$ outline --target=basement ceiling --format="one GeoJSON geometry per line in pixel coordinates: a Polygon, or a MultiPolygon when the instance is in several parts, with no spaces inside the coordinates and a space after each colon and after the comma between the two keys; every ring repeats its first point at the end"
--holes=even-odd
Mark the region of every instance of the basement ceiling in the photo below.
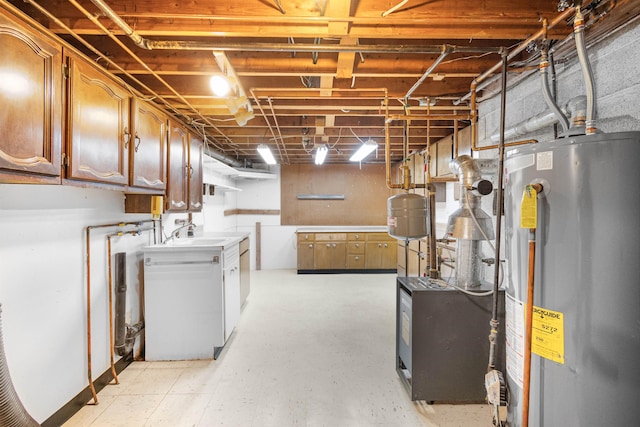
{"type": "MultiPolygon", "coordinates": [[[[209,149],[241,164],[262,163],[255,148],[260,144],[268,145],[280,164],[313,163],[313,148],[325,143],[330,148],[326,163],[347,163],[354,150],[369,138],[377,142],[380,149],[365,162],[384,162],[385,137],[389,138],[391,161],[401,160],[404,152],[416,151],[469,125],[470,105],[461,99],[469,93],[472,81],[501,62],[500,49],[512,52],[533,34],[541,31],[543,18],[551,22],[572,2],[541,0],[520,1],[506,0],[463,1],[451,0],[219,0],[182,2],[173,0],[10,0],[0,0],[3,5],[13,4],[123,80],[142,97],[152,100],[174,117],[205,134],[209,149]],[[231,100],[214,96],[209,85],[210,76],[223,73],[237,77],[236,95],[231,100]]],[[[637,1],[586,2],[588,26],[608,21],[600,33],[638,14],[637,1]]],[[[535,69],[537,45],[533,44],[513,57],[509,68],[515,75],[535,69]]],[[[547,32],[550,43],[566,39],[572,32],[571,18],[561,20],[547,32]]]]}

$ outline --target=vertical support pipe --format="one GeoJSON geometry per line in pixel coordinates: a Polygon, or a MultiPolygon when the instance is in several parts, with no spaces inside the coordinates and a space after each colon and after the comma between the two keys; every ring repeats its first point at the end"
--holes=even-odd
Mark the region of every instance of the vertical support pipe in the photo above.
{"type": "Polygon", "coordinates": [[[531,373],[531,358],[532,336],[532,322],[534,298],[534,283],[535,261],[535,249],[536,245],[535,238],[535,229],[529,229],[529,236],[528,273],[527,299],[525,317],[525,338],[524,361],[523,384],[522,411],[522,427],[528,427],[529,421],[530,385],[531,373]]]}
{"type": "MultiPolygon", "coordinates": [[[[109,316],[109,329],[110,351],[110,362],[111,372],[116,385],[119,383],[115,367],[115,355],[113,313],[113,284],[112,273],[111,250],[111,239],[112,235],[107,235],[107,258],[108,280],[108,286],[107,290],[108,294],[109,316]]],[[[117,233],[114,235],[120,235],[123,233],[117,233]]]]}
{"type": "Polygon", "coordinates": [[[87,320],[87,373],[89,385],[94,404],[97,406],[98,402],[97,394],[93,383],[92,374],[92,357],[91,334],[91,262],[90,251],[91,245],[90,232],[92,227],[88,226],[86,229],[86,267],[87,273],[86,296],[86,300],[87,308],[86,306],[87,320]]]}
{"type": "Polygon", "coordinates": [[[498,315],[500,275],[502,211],[503,199],[504,162],[505,136],[506,99],[507,85],[507,76],[508,56],[505,48],[502,52],[501,107],[500,118],[500,138],[498,146],[499,150],[499,156],[498,177],[496,194],[497,204],[497,211],[495,231],[496,238],[495,247],[494,273],[493,288],[492,315],[490,323],[490,334],[489,338],[490,344],[488,371],[495,369],[496,361],[496,345],[499,324],[498,315]]]}

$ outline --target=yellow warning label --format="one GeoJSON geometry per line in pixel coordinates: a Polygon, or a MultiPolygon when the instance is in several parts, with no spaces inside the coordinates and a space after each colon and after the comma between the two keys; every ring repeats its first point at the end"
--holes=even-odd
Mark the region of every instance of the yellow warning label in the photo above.
{"type": "Polygon", "coordinates": [[[521,204],[520,227],[533,229],[537,227],[537,192],[531,185],[527,185],[524,190],[523,193],[521,204]]]}
{"type": "Polygon", "coordinates": [[[542,357],[559,363],[564,364],[564,324],[563,313],[533,306],[532,329],[532,352],[542,357]]]}

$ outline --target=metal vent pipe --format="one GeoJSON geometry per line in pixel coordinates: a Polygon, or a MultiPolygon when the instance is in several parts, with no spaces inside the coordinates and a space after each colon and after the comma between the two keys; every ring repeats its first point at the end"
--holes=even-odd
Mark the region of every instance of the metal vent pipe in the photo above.
{"type": "Polygon", "coordinates": [[[24,427],[41,426],[28,413],[22,404],[18,396],[12,383],[4,350],[1,316],[2,312],[2,306],[0,303],[0,426],[7,427],[24,427]]]}

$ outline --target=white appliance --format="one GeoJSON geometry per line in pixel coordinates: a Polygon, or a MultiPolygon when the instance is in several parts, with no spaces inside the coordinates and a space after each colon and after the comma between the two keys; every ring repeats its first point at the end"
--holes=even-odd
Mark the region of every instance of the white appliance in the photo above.
{"type": "Polygon", "coordinates": [[[144,255],[145,346],[145,359],[151,361],[168,360],[208,359],[217,357],[239,320],[240,312],[239,268],[239,254],[237,242],[229,246],[185,245],[156,245],[145,248],[144,255]]]}

